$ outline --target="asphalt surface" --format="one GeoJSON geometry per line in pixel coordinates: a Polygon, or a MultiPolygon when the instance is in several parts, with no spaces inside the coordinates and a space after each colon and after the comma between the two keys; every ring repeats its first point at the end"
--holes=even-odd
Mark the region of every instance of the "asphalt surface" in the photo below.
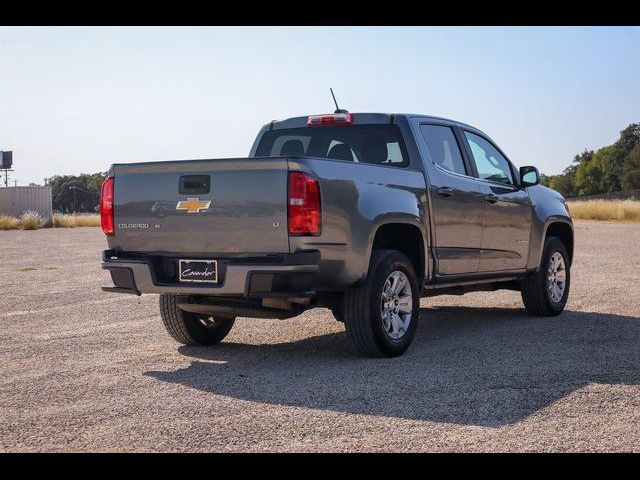
{"type": "Polygon", "coordinates": [[[294,319],[282,321],[239,319],[226,341],[215,347],[182,347],[167,337],[158,314],[157,297],[107,294],[98,289],[109,277],[100,267],[100,252],[106,244],[98,228],[0,232],[0,451],[622,451],[640,451],[640,225],[576,222],[576,252],[568,310],[558,318],[542,319],[526,315],[517,292],[504,291],[422,299],[421,321],[412,347],[400,358],[379,360],[357,357],[342,328],[325,309],[312,310],[294,319]]]}

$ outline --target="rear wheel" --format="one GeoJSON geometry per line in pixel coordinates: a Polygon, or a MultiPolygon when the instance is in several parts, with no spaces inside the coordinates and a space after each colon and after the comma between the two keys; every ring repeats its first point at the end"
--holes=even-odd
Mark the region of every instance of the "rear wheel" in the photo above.
{"type": "Polygon", "coordinates": [[[210,345],[218,343],[225,338],[233,326],[235,318],[226,316],[197,314],[190,312],[186,312],[180,309],[177,304],[175,295],[161,294],[159,300],[161,317],[164,325],[170,336],[180,343],[187,345],[210,345]]]}
{"type": "Polygon", "coordinates": [[[362,354],[373,357],[385,356],[390,357],[401,355],[410,345],[415,334],[419,312],[419,303],[420,293],[416,274],[411,263],[405,255],[393,250],[376,250],[372,255],[367,280],[361,284],[351,288],[345,293],[343,311],[346,331],[356,347],[362,354]]]}
{"type": "Polygon", "coordinates": [[[344,323],[344,317],[343,308],[340,306],[335,306],[330,309],[336,321],[341,322],[339,323],[344,323]]]}
{"type": "Polygon", "coordinates": [[[570,264],[566,248],[562,241],[556,237],[550,236],[545,241],[540,267],[537,272],[530,274],[523,280],[521,290],[523,302],[527,310],[534,315],[545,316],[552,316],[560,314],[564,310],[568,298],[570,283],[570,264]]]}

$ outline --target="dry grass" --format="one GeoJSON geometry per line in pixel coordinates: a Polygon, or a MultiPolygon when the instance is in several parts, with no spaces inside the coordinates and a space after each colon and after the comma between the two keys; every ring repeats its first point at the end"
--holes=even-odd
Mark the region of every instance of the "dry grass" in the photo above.
{"type": "Polygon", "coordinates": [[[19,218],[19,227],[24,230],[34,230],[39,229],[45,226],[45,221],[41,215],[37,212],[33,211],[29,211],[22,214],[19,218]]]}
{"type": "Polygon", "coordinates": [[[18,219],[14,217],[8,216],[0,213],[0,230],[11,230],[20,228],[20,223],[18,219]]]}
{"type": "Polygon", "coordinates": [[[99,227],[101,224],[99,215],[53,215],[53,227],[60,228],[92,227],[99,227]]]}
{"type": "Polygon", "coordinates": [[[0,230],[13,230],[17,229],[30,230],[53,227],[58,228],[95,227],[100,227],[100,216],[95,214],[83,215],[55,215],[49,220],[44,219],[36,212],[26,212],[18,218],[0,214],[0,230]]]}
{"type": "Polygon", "coordinates": [[[601,220],[612,221],[640,222],[640,201],[634,200],[593,200],[581,201],[577,200],[568,202],[568,206],[572,216],[575,219],[601,220]]]}

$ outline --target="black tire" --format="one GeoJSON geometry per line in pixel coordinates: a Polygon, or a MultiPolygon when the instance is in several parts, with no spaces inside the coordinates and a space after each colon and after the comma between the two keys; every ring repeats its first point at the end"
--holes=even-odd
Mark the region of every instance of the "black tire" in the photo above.
{"type": "Polygon", "coordinates": [[[180,343],[187,345],[211,345],[219,343],[229,332],[233,326],[236,317],[230,317],[218,315],[209,316],[186,312],[180,309],[177,304],[175,295],[163,294],[159,298],[160,311],[162,320],[165,327],[170,336],[180,343]]]}
{"type": "Polygon", "coordinates": [[[534,315],[543,316],[554,316],[560,314],[564,309],[566,305],[569,293],[570,285],[570,264],[568,254],[565,246],[561,240],[553,236],[548,236],[545,241],[541,261],[538,271],[530,274],[522,281],[521,290],[522,300],[527,311],[534,315]],[[552,256],[556,252],[560,254],[564,261],[566,276],[564,292],[560,301],[554,301],[547,287],[547,271],[550,260],[552,256]]]}
{"type": "Polygon", "coordinates": [[[401,355],[410,345],[414,337],[417,326],[419,314],[420,294],[417,277],[413,266],[406,256],[394,250],[377,250],[373,252],[366,281],[356,286],[352,287],[345,293],[343,301],[343,309],[346,332],[359,352],[370,357],[392,357],[401,355]],[[400,339],[395,339],[390,336],[383,325],[381,310],[381,299],[382,291],[389,275],[395,271],[399,271],[405,274],[410,284],[412,297],[412,311],[408,327],[400,339]]]}
{"type": "Polygon", "coordinates": [[[344,317],[343,308],[340,306],[336,306],[331,308],[330,309],[336,321],[341,322],[339,323],[344,323],[344,317]]]}

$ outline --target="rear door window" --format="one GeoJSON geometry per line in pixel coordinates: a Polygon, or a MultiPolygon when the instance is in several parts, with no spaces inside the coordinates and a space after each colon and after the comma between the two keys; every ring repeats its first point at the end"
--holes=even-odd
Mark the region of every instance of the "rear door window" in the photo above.
{"type": "Polygon", "coordinates": [[[467,175],[460,148],[451,127],[446,126],[423,124],[421,130],[425,140],[430,161],[436,165],[450,172],[463,175],[467,175]]]}

